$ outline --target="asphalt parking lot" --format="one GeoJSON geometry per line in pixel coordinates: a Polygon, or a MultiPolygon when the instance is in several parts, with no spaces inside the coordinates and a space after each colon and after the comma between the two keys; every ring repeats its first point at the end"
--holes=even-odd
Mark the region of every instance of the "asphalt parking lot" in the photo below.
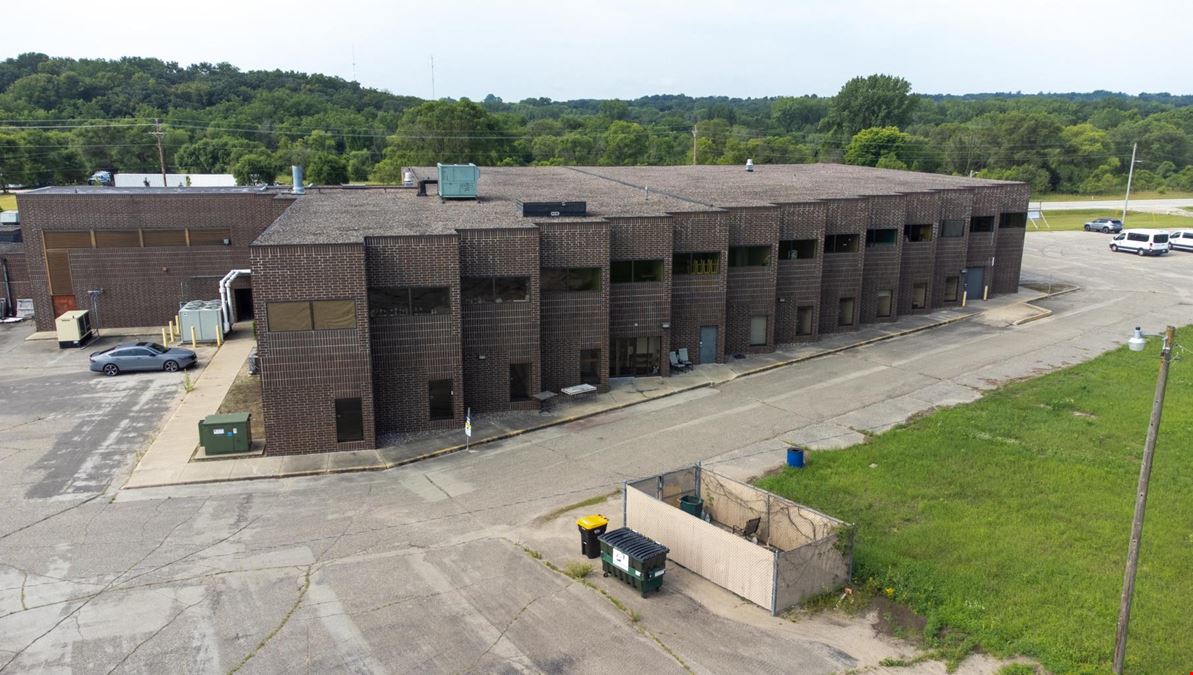
{"type": "MultiPolygon", "coordinates": [[[[23,343],[22,328],[0,327],[0,509],[0,671],[89,672],[429,672],[790,671],[821,673],[860,669],[881,673],[880,659],[910,654],[905,645],[875,634],[866,621],[829,614],[796,622],[779,619],[677,569],[658,596],[645,600],[612,579],[592,578],[596,591],[549,569],[527,549],[560,566],[578,558],[574,513],[549,516],[562,506],[614,491],[623,481],[700,460],[753,472],[782,461],[781,448],[792,439],[832,448],[934,407],[972,400],[1001,382],[1082,361],[1124,342],[1131,327],[1193,324],[1193,253],[1146,258],[1108,252],[1103,234],[1029,232],[1024,261],[1025,280],[1080,283],[1082,290],[1041,302],[1054,315],[1016,327],[991,318],[966,321],[530,434],[419,464],[383,472],[116,492],[134,457],[181,394],[181,375],[151,374],[105,378],[85,372],[86,352],[59,352],[52,343],[23,343]],[[621,602],[637,619],[617,608],[599,589],[621,602]]],[[[993,659],[968,660],[961,672],[994,672],[993,659]]],[[[925,663],[898,672],[944,672],[941,664],[925,663]]],[[[621,513],[616,499],[583,510],[621,513]]]]}

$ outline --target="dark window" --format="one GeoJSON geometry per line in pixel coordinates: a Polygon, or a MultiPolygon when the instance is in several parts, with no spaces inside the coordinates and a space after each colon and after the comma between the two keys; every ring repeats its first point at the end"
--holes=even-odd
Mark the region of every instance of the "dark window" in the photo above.
{"type": "Polygon", "coordinates": [[[585,349],[580,351],[579,360],[581,382],[585,384],[600,385],[599,365],[600,363],[600,349],[585,349]]]}
{"type": "Polygon", "coordinates": [[[272,332],[307,331],[312,329],[310,306],[308,302],[269,302],[267,306],[268,329],[272,332]]]}
{"type": "Polygon", "coordinates": [[[892,291],[889,289],[880,289],[877,294],[877,311],[876,316],[880,318],[887,318],[891,317],[892,311],[892,291]]]}
{"type": "Polygon", "coordinates": [[[410,288],[411,304],[411,313],[417,315],[443,315],[450,314],[450,292],[448,287],[432,287],[428,288],[410,288]]]}
{"type": "Polygon", "coordinates": [[[767,344],[767,339],[768,317],[764,315],[751,317],[750,330],[750,346],[763,346],[767,344]]]}
{"type": "Polygon", "coordinates": [[[796,334],[801,336],[812,335],[813,331],[814,306],[801,306],[797,308],[796,323],[796,334]]]}
{"type": "Polygon", "coordinates": [[[945,278],[944,285],[943,301],[954,302],[958,300],[959,282],[959,276],[949,276],[945,278]]]}
{"type": "Polygon", "coordinates": [[[924,309],[927,305],[927,290],[928,286],[926,282],[922,282],[913,284],[912,301],[912,309],[924,309]]]}
{"type": "Polygon", "coordinates": [[[769,266],[771,251],[771,246],[740,246],[729,248],[729,267],[769,266]]]}
{"type": "Polygon", "coordinates": [[[839,301],[838,326],[850,326],[854,325],[855,300],[851,297],[846,298],[841,298],[839,301]]]}
{"type": "Polygon", "coordinates": [[[498,302],[529,302],[529,277],[496,277],[494,280],[496,300],[498,302]]]}
{"type": "Polygon", "coordinates": [[[963,237],[965,224],[963,219],[950,219],[941,221],[941,238],[950,238],[963,237]]]}
{"type": "Polygon", "coordinates": [[[1148,241],[1148,236],[1143,234],[1137,233],[1128,233],[1127,239],[1131,241],[1137,241],[1144,242],[1148,241]]]}
{"type": "Polygon", "coordinates": [[[1000,215],[999,228],[1017,228],[1021,229],[1026,227],[1027,215],[1025,212],[1015,212],[1011,213],[1003,213],[1000,215]]]}
{"type": "Polygon", "coordinates": [[[845,253],[852,253],[858,251],[858,242],[859,236],[856,234],[839,234],[835,235],[826,235],[824,250],[826,254],[845,253]]]}
{"type": "Polygon", "coordinates": [[[615,261],[611,263],[610,268],[611,283],[652,282],[662,281],[663,275],[663,260],[635,260],[633,261],[615,261]]]}
{"type": "Polygon", "coordinates": [[[994,216],[978,216],[971,218],[970,228],[970,232],[983,233],[993,232],[994,228],[994,216]]]}
{"type": "Polygon", "coordinates": [[[362,404],[361,398],[341,398],[335,400],[336,428],[337,443],[360,441],[364,439],[362,404]]]}
{"type": "Polygon", "coordinates": [[[223,245],[230,244],[231,240],[231,232],[229,228],[209,228],[199,229],[193,228],[189,230],[189,241],[191,246],[216,245],[223,245]]]}
{"type": "Polygon", "coordinates": [[[613,261],[610,265],[610,279],[611,283],[630,283],[633,279],[633,261],[613,261]]]}
{"type": "Polygon", "coordinates": [[[881,246],[895,245],[897,241],[897,229],[893,228],[886,228],[882,229],[873,229],[867,230],[866,237],[866,248],[881,246]]]}
{"type": "Polygon", "coordinates": [[[904,235],[907,242],[924,242],[932,240],[933,225],[929,224],[907,224],[904,228],[904,235]]]}
{"type": "Polygon", "coordinates": [[[567,290],[567,268],[543,268],[541,271],[540,281],[541,289],[547,291],[560,291],[567,290]]]}
{"type": "Polygon", "coordinates": [[[579,292],[592,291],[599,291],[601,288],[601,268],[569,268],[567,272],[567,290],[579,292]]]}
{"type": "Polygon", "coordinates": [[[509,368],[510,401],[521,401],[530,399],[530,375],[531,363],[510,363],[509,368]]]}
{"type": "Polygon", "coordinates": [[[810,259],[815,257],[817,240],[815,239],[800,239],[796,240],[783,240],[779,242],[779,260],[810,259]]]}
{"type": "Polygon", "coordinates": [[[461,280],[461,300],[462,304],[480,304],[494,301],[494,285],[492,277],[463,277],[461,280]]]}
{"type": "Polygon", "coordinates": [[[672,275],[717,275],[719,271],[719,252],[698,252],[696,253],[676,253],[673,257],[672,275]]]}
{"type": "Polygon", "coordinates": [[[452,380],[447,379],[443,380],[428,381],[429,405],[429,420],[435,420],[454,419],[453,388],[452,380]]]}
{"type": "Polygon", "coordinates": [[[369,312],[370,318],[379,318],[410,315],[410,288],[370,288],[368,292],[369,312]]]}
{"type": "Polygon", "coordinates": [[[143,239],[145,247],[166,247],[187,246],[186,231],[181,229],[175,230],[155,230],[147,229],[142,231],[143,239]]]}
{"type": "Polygon", "coordinates": [[[1169,239],[1169,234],[1155,234],[1153,239],[1154,243],[1161,244],[1168,243],[1169,239]]]}
{"type": "Polygon", "coordinates": [[[138,230],[95,230],[95,242],[97,248],[129,248],[141,246],[140,233],[138,230]]]}

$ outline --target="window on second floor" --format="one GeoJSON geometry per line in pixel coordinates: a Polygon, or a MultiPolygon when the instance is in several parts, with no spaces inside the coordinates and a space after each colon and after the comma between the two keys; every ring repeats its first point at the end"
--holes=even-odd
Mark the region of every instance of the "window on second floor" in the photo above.
{"type": "Polygon", "coordinates": [[[546,291],[563,291],[576,292],[597,291],[601,290],[601,268],[593,267],[589,268],[543,268],[541,272],[541,290],[546,291]]]}
{"type": "Polygon", "coordinates": [[[663,260],[651,260],[613,261],[610,265],[610,283],[633,283],[662,281],[664,268],[663,260]]]}
{"type": "Polygon", "coordinates": [[[462,277],[461,282],[461,304],[503,303],[508,302],[529,302],[529,277],[462,277]]]}
{"type": "Polygon", "coordinates": [[[729,267],[739,267],[768,266],[770,261],[771,251],[771,246],[738,246],[729,248],[729,267]]]}
{"type": "Polygon", "coordinates": [[[672,272],[673,276],[680,275],[705,275],[714,276],[719,273],[719,252],[700,252],[688,253],[674,253],[673,258],[673,265],[672,272]]]}
{"type": "Polygon", "coordinates": [[[904,226],[904,236],[906,241],[911,242],[924,242],[931,241],[934,227],[930,224],[908,224],[904,226]]]}
{"type": "Polygon", "coordinates": [[[886,228],[882,229],[868,229],[866,235],[866,248],[872,248],[878,246],[894,246],[897,242],[897,229],[893,228],[886,228]]]}
{"type": "Polygon", "coordinates": [[[801,259],[808,259],[815,258],[817,239],[798,239],[796,240],[781,240],[779,243],[779,261],[801,259]]]}
{"type": "Polygon", "coordinates": [[[838,234],[834,235],[826,235],[824,248],[825,254],[848,253],[853,253],[858,251],[858,242],[859,236],[856,234],[838,234]]]}

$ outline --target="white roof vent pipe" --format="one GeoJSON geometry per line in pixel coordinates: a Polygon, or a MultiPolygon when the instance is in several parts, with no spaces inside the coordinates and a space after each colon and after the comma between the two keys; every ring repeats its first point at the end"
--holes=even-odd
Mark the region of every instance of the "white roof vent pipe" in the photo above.
{"type": "Polygon", "coordinates": [[[294,194],[301,195],[305,193],[305,189],[303,185],[303,167],[300,165],[292,165],[292,188],[291,193],[294,194]]]}
{"type": "Polygon", "coordinates": [[[415,174],[411,169],[407,168],[403,171],[402,186],[405,187],[415,187],[415,174]]]}
{"type": "Polygon", "coordinates": [[[746,161],[745,170],[748,172],[754,172],[754,165],[752,159],[747,159],[746,161]]]}

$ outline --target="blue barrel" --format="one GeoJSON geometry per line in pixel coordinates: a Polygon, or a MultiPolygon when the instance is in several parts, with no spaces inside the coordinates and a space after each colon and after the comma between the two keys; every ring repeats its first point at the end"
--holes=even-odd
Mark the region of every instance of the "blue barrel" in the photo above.
{"type": "Polygon", "coordinates": [[[803,468],[805,464],[805,450],[801,448],[789,447],[787,450],[787,465],[794,468],[803,468]]]}

